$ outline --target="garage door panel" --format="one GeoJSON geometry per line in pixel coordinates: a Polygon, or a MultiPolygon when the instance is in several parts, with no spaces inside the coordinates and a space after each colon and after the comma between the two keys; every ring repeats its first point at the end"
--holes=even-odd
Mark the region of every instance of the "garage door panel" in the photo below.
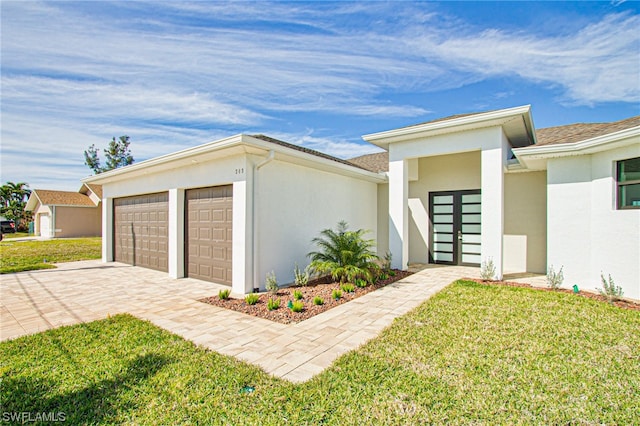
{"type": "Polygon", "coordinates": [[[115,260],[126,263],[158,270],[168,271],[168,192],[155,194],[149,194],[138,196],[114,199],[114,236],[115,260]]]}
{"type": "Polygon", "coordinates": [[[188,276],[218,283],[230,285],[232,278],[231,272],[232,210],[232,185],[225,186],[193,189],[186,191],[185,216],[187,218],[185,239],[187,272],[188,276]]]}

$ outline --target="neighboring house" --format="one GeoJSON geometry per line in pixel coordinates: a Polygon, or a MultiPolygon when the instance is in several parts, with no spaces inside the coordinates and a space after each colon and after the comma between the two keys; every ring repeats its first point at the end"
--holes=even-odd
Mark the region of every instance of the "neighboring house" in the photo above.
{"type": "Polygon", "coordinates": [[[535,130],[529,105],[497,111],[460,115],[364,136],[365,140],[386,150],[346,161],[263,136],[239,135],[87,178],[85,184],[103,184],[103,258],[167,271],[173,277],[188,276],[231,285],[234,292],[247,293],[255,287],[264,288],[265,273],[275,271],[280,282],[291,281],[294,261],[304,266],[311,239],[344,218],[353,228],[370,229],[381,254],[391,251],[395,268],[405,268],[411,263],[428,263],[474,265],[493,260],[499,278],[512,273],[546,273],[548,266],[563,267],[565,284],[593,290],[601,285],[600,274],[611,275],[628,297],[640,297],[640,116],[614,123],[579,124],[535,130]]]}
{"type": "Polygon", "coordinates": [[[102,189],[100,185],[84,183],[78,192],[37,189],[33,190],[27,202],[25,209],[33,212],[35,234],[47,238],[81,237],[100,236],[102,231],[102,213],[101,209],[102,189]]]}

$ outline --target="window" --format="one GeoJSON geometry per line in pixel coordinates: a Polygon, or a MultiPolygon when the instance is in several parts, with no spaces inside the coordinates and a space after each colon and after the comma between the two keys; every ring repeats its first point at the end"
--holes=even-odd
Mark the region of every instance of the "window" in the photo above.
{"type": "Polygon", "coordinates": [[[640,209],[640,157],[619,161],[617,163],[617,189],[618,209],[640,209]]]}

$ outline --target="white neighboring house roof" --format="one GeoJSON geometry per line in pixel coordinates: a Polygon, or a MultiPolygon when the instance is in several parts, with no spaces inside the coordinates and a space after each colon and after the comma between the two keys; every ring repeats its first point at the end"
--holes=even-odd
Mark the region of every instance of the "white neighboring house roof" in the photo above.
{"type": "Polygon", "coordinates": [[[514,148],[534,144],[536,140],[535,131],[531,115],[531,105],[526,105],[512,108],[485,112],[456,115],[442,118],[423,123],[382,132],[364,135],[363,139],[373,144],[386,149],[393,143],[424,138],[450,133],[472,130],[489,127],[502,126],[507,137],[514,148]]]}
{"type": "Polygon", "coordinates": [[[548,158],[555,158],[580,155],[586,155],[627,146],[637,145],[638,149],[638,155],[640,155],[640,116],[610,123],[592,123],[588,124],[580,123],[566,126],[562,126],[546,129],[549,135],[545,135],[549,140],[543,144],[514,149],[514,154],[520,164],[511,166],[515,168],[524,168],[532,170],[545,170],[548,158]]]}
{"type": "Polygon", "coordinates": [[[331,172],[350,176],[377,183],[387,181],[385,176],[368,170],[344,160],[316,151],[281,141],[262,135],[250,135],[240,134],[226,138],[140,162],[85,178],[81,181],[86,184],[101,184],[115,182],[147,174],[159,172],[198,163],[211,161],[217,159],[239,154],[268,155],[272,150],[276,159],[331,172]]]}

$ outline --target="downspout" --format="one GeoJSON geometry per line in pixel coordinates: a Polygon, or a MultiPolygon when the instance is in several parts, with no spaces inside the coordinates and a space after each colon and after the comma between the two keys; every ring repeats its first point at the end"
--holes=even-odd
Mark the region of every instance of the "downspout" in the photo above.
{"type": "Polygon", "coordinates": [[[55,228],[56,220],[56,205],[52,206],[52,218],[50,226],[50,231],[49,229],[50,235],[47,237],[51,237],[55,238],[55,232],[56,226],[55,228]]]}
{"type": "Polygon", "coordinates": [[[257,216],[258,208],[259,180],[257,176],[258,171],[264,166],[273,160],[275,156],[274,150],[270,150],[268,156],[259,163],[254,165],[253,176],[253,192],[252,213],[253,227],[252,234],[253,256],[253,288],[259,288],[259,283],[260,281],[258,276],[259,266],[258,256],[259,242],[258,236],[259,226],[259,222],[257,216]]]}

